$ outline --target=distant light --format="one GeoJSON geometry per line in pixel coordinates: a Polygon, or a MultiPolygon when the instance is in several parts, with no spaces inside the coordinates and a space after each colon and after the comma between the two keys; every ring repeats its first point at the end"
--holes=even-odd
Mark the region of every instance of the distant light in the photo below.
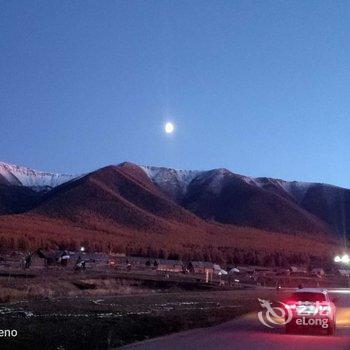
{"type": "Polygon", "coordinates": [[[174,124],[170,122],[168,122],[166,123],[164,128],[166,133],[170,134],[173,133],[174,129],[174,124]]]}
{"type": "Polygon", "coordinates": [[[348,264],[350,261],[350,259],[348,255],[346,253],[341,259],[342,262],[348,264]]]}
{"type": "Polygon", "coordinates": [[[329,292],[343,294],[350,294],[350,290],[349,288],[337,289],[333,289],[327,288],[329,292]]]}
{"type": "Polygon", "coordinates": [[[80,250],[82,252],[86,251],[85,250],[85,247],[81,247],[80,250]]]}
{"type": "Polygon", "coordinates": [[[334,259],[335,262],[338,263],[342,261],[342,258],[340,256],[336,256],[334,259]]]}

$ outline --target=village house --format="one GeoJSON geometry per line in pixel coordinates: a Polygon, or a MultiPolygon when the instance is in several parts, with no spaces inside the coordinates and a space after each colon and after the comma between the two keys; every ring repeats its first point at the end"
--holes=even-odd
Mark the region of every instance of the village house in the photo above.
{"type": "Polygon", "coordinates": [[[314,268],[311,270],[311,274],[314,275],[318,276],[319,277],[323,277],[325,276],[325,272],[324,272],[323,268],[314,268]]]}
{"type": "Polygon", "coordinates": [[[157,271],[167,272],[182,273],[184,270],[182,261],[174,260],[157,259],[157,263],[158,263],[157,267],[157,271]]]}
{"type": "Polygon", "coordinates": [[[296,274],[307,274],[308,272],[307,268],[303,266],[291,266],[290,269],[291,273],[296,274]]]}
{"type": "Polygon", "coordinates": [[[207,271],[214,273],[214,264],[210,262],[194,261],[190,261],[192,262],[189,262],[187,267],[190,273],[195,274],[203,274],[207,271]]]}
{"type": "Polygon", "coordinates": [[[341,276],[350,277],[350,270],[348,269],[339,269],[338,271],[341,276]]]}

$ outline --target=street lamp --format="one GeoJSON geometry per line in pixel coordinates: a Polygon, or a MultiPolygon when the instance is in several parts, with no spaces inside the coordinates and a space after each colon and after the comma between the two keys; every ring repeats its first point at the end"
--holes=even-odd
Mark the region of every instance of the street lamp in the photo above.
{"type": "MultiPolygon", "coordinates": [[[[343,256],[335,256],[334,261],[336,263],[337,263],[349,266],[350,260],[350,258],[348,254],[343,254],[343,256]]],[[[348,277],[348,285],[350,288],[350,279],[348,274],[345,275],[348,277]]],[[[348,270],[350,268],[347,268],[344,266],[343,265],[342,269],[348,270]]]]}
{"type": "Polygon", "coordinates": [[[85,247],[82,246],[80,249],[81,252],[84,252],[85,251],[85,247]]]}
{"type": "Polygon", "coordinates": [[[343,254],[343,256],[340,256],[338,255],[334,257],[334,262],[339,263],[345,264],[349,264],[350,262],[350,258],[348,254],[343,254]]]}
{"type": "Polygon", "coordinates": [[[345,253],[341,259],[342,263],[348,264],[350,262],[350,258],[349,255],[346,254],[345,253]]]}
{"type": "Polygon", "coordinates": [[[338,263],[342,261],[342,258],[340,256],[336,256],[334,259],[334,262],[338,263]]]}

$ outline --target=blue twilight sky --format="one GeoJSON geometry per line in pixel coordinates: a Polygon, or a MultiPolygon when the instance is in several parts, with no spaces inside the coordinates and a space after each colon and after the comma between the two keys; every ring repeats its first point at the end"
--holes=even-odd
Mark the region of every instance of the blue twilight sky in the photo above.
{"type": "Polygon", "coordinates": [[[254,176],[268,176],[294,180],[319,181],[350,187],[350,1],[219,1],[134,1],[73,1],[67,0],[45,1],[0,0],[0,160],[49,171],[77,173],[127,160],[139,163],[191,169],[228,168],[236,172],[254,176]],[[167,119],[177,124],[174,135],[165,135],[162,128],[167,119]]]}

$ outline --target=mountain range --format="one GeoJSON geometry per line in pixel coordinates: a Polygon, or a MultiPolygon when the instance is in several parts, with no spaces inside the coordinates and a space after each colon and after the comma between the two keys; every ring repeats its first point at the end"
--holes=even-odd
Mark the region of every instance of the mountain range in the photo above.
{"type": "Polygon", "coordinates": [[[264,246],[263,240],[269,239],[277,244],[306,239],[306,246],[319,241],[334,244],[348,238],[347,233],[350,226],[350,190],[326,184],[289,181],[270,178],[255,178],[237,174],[222,168],[205,171],[179,170],[161,167],[141,166],[127,162],[102,168],[85,174],[74,175],[49,173],[0,162],[0,234],[4,237],[26,237],[36,241],[40,235],[41,246],[43,235],[50,236],[50,241],[78,239],[88,241],[99,236],[98,240],[103,247],[109,241],[144,249],[154,246],[161,247],[164,243],[170,250],[182,246],[196,246],[229,245],[264,246]]]}

